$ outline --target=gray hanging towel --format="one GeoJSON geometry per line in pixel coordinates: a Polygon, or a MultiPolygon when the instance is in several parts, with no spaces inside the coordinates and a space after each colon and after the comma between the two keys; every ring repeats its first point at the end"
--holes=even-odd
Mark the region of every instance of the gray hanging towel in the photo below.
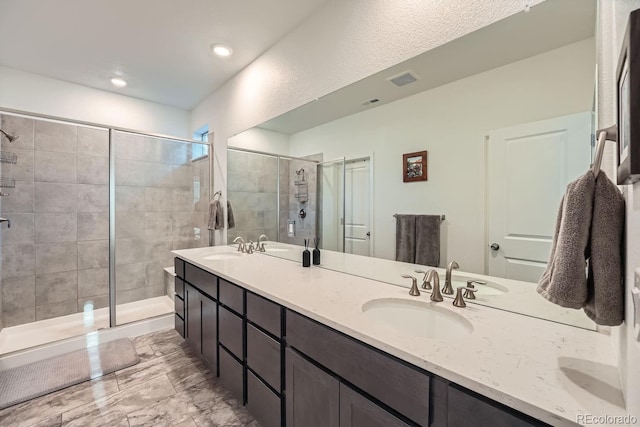
{"type": "Polygon", "coordinates": [[[229,201],[227,201],[227,212],[228,224],[228,228],[231,229],[235,227],[235,220],[234,216],[233,209],[229,201]]]}
{"type": "Polygon", "coordinates": [[[416,240],[415,263],[427,266],[438,267],[440,262],[440,235],[441,215],[418,215],[416,218],[416,240]]]}
{"type": "Polygon", "coordinates": [[[224,213],[221,205],[219,200],[212,200],[209,206],[209,213],[208,230],[218,230],[223,228],[224,220],[224,213]]]}
{"type": "Polygon", "coordinates": [[[415,263],[416,233],[416,215],[406,215],[396,214],[396,261],[406,262],[411,263],[415,263]]]}
{"type": "Polygon", "coordinates": [[[537,285],[537,292],[548,300],[563,307],[579,309],[585,306],[588,296],[586,265],[592,218],[595,187],[595,178],[590,169],[588,172],[569,184],[563,197],[558,214],[549,262],[537,285]]]}
{"type": "Polygon", "coordinates": [[[611,181],[604,172],[600,171],[596,179],[592,221],[591,226],[590,251],[588,281],[588,298],[584,310],[588,317],[600,325],[615,326],[620,325],[624,319],[623,243],[625,214],[625,200],[618,188],[611,181]]]}

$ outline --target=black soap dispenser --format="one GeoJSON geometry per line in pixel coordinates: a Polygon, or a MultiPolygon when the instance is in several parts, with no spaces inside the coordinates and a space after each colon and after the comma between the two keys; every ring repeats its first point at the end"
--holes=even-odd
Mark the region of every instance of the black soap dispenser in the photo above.
{"type": "Polygon", "coordinates": [[[320,253],[319,246],[320,238],[316,238],[315,240],[314,238],[314,244],[315,248],[313,250],[313,265],[320,265],[320,253]]]}
{"type": "Polygon", "coordinates": [[[303,267],[310,267],[311,263],[311,254],[309,250],[308,249],[309,240],[305,239],[304,238],[305,249],[302,253],[302,261],[303,267]]]}

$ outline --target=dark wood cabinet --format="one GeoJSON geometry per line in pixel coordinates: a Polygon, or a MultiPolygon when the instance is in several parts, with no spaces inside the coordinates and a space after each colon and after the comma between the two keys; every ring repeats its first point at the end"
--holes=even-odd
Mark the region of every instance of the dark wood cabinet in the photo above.
{"type": "Polygon", "coordinates": [[[242,404],[244,404],[244,370],[242,362],[233,357],[229,352],[222,348],[219,348],[219,375],[220,381],[232,394],[234,398],[238,400],[242,404]]]}
{"type": "Polygon", "coordinates": [[[185,330],[185,337],[189,344],[196,352],[198,354],[202,354],[202,343],[201,324],[202,320],[201,295],[198,290],[192,286],[187,284],[185,287],[185,305],[186,309],[185,330]]]}
{"type": "Polygon", "coordinates": [[[281,403],[280,397],[270,389],[257,377],[251,371],[247,371],[247,406],[250,412],[263,427],[281,427],[282,422],[281,403]]]}
{"type": "Polygon", "coordinates": [[[362,395],[343,384],[340,384],[340,427],[409,427],[410,425],[401,420],[362,395]]]}
{"type": "Polygon", "coordinates": [[[290,349],[286,349],[285,353],[286,379],[286,425],[296,427],[334,427],[339,425],[340,385],[338,379],[315,366],[290,349]]]}
{"type": "Polygon", "coordinates": [[[480,424],[485,425],[489,425],[493,427],[521,427],[546,426],[546,424],[529,417],[523,414],[513,412],[502,405],[494,402],[489,402],[485,399],[466,391],[455,385],[449,385],[448,390],[448,427],[474,427],[480,424]]]}
{"type": "Polygon", "coordinates": [[[391,356],[292,311],[286,310],[287,345],[291,346],[373,397],[420,425],[429,425],[429,394],[430,379],[428,375],[391,356]]]}
{"type": "Polygon", "coordinates": [[[176,258],[176,303],[175,328],[239,401],[244,403],[260,424],[269,427],[299,426],[308,427],[403,427],[407,426],[448,427],[486,426],[523,427],[542,426],[546,424],[423,370],[351,337],[295,312],[176,258]]]}
{"type": "Polygon", "coordinates": [[[201,296],[201,315],[202,356],[209,365],[214,374],[217,374],[217,359],[218,352],[217,337],[218,307],[215,301],[205,296],[201,296]]]}

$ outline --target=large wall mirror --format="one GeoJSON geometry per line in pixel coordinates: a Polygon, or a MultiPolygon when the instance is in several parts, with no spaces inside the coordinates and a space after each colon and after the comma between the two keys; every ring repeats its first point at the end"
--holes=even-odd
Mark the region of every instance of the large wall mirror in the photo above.
{"type": "MultiPolygon", "coordinates": [[[[237,235],[254,240],[264,233],[273,244],[267,254],[299,261],[299,250],[290,248],[308,238],[320,237],[322,248],[378,258],[380,268],[372,270],[325,256],[322,266],[408,287],[387,260],[396,260],[396,213],[445,216],[440,226],[440,269],[454,259],[460,266],[459,282],[482,275],[491,276],[486,292],[478,291],[477,303],[595,330],[595,325],[580,311],[560,309],[538,296],[534,288],[548,260],[558,207],[567,184],[586,171],[590,163],[593,137],[595,78],[595,0],[551,0],[392,67],[228,139],[228,197],[234,208],[236,228],[229,231],[229,244],[237,235]],[[403,154],[427,151],[427,180],[408,182],[403,181],[403,154]],[[248,151],[246,147],[271,152],[271,156],[248,151]],[[295,220],[295,233],[291,233],[291,222],[295,220]]],[[[410,273],[416,265],[407,265],[402,273],[410,273]]]]}

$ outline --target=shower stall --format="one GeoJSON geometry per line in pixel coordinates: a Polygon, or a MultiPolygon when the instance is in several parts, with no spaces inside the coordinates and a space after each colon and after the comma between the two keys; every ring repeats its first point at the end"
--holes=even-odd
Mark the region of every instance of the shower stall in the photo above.
{"type": "Polygon", "coordinates": [[[230,147],[227,150],[227,174],[228,199],[233,209],[235,220],[235,227],[227,231],[227,242],[231,244],[236,237],[242,237],[247,241],[257,241],[259,236],[263,234],[273,241],[299,245],[303,245],[305,239],[321,238],[320,248],[344,252],[345,166],[345,159],[323,162],[322,154],[299,158],[230,147]]]}
{"type": "Polygon", "coordinates": [[[171,250],[205,246],[209,244],[206,218],[212,178],[210,144],[14,112],[0,112],[0,130],[18,138],[12,141],[3,134],[0,147],[0,217],[9,220],[0,224],[0,355],[84,334],[102,329],[173,313],[173,278],[171,250]]]}

